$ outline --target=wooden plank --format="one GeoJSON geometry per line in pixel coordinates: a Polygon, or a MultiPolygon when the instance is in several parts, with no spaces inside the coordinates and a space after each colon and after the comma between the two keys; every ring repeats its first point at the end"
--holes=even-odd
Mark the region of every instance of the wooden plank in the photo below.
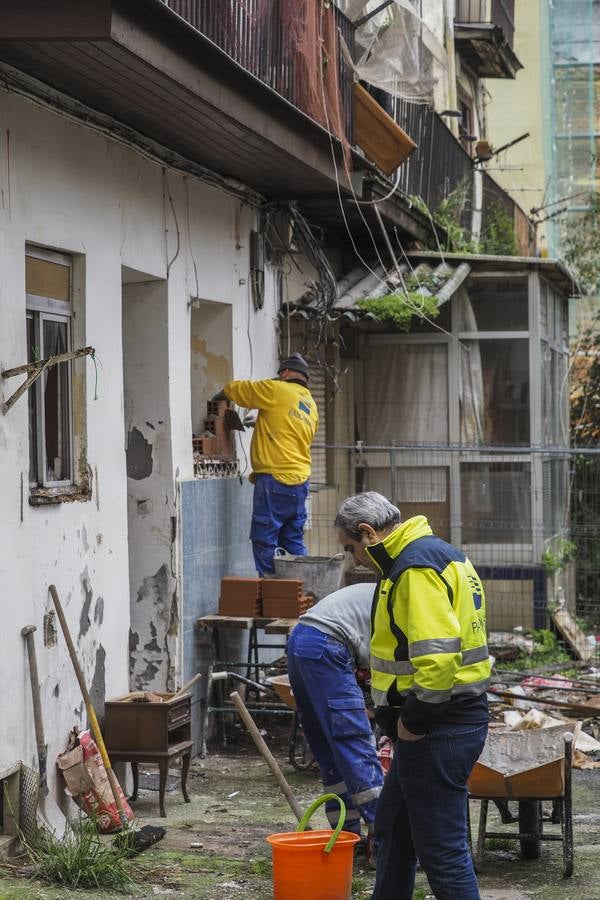
{"type": "Polygon", "coordinates": [[[21,374],[37,372],[40,369],[44,369],[65,362],[88,355],[95,355],[95,348],[91,347],[86,347],[47,358],[2,371],[2,378],[9,378],[21,374]]]}
{"type": "Polygon", "coordinates": [[[202,628],[211,628],[215,627],[232,629],[237,630],[247,630],[253,627],[263,628],[274,620],[269,617],[243,617],[223,616],[216,614],[201,617],[197,619],[198,626],[202,628]]]}
{"type": "Polygon", "coordinates": [[[4,416],[9,410],[28,389],[33,385],[46,369],[48,366],[48,361],[46,361],[45,365],[35,367],[34,371],[30,373],[28,377],[3,405],[2,410],[4,416]]]}
{"type": "Polygon", "coordinates": [[[294,618],[279,618],[271,621],[264,629],[266,634],[288,634],[298,623],[298,619],[294,618]]]}
{"type": "Polygon", "coordinates": [[[586,663],[595,653],[595,645],[591,646],[587,641],[586,636],[567,610],[563,608],[551,613],[551,618],[560,634],[569,645],[578,658],[586,663]]]}
{"type": "Polygon", "coordinates": [[[401,163],[405,161],[416,148],[416,144],[361,85],[355,83],[353,87],[354,97],[354,136],[356,141],[376,164],[387,174],[391,174],[401,163]]]}

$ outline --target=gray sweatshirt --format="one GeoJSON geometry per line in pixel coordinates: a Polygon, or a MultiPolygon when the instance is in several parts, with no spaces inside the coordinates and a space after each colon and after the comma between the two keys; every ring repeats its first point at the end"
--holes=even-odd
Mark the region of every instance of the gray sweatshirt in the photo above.
{"type": "Polygon", "coordinates": [[[346,587],[326,596],[300,617],[299,624],[310,626],[335,638],[347,646],[359,667],[370,668],[370,658],[371,608],[376,585],[372,583],[358,583],[346,587]]]}

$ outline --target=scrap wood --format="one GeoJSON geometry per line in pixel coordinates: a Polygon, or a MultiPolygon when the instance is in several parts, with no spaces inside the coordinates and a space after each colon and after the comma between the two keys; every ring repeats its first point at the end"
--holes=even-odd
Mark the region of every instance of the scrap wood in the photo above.
{"type": "Polygon", "coordinates": [[[552,620],[560,634],[569,645],[577,657],[586,663],[595,653],[595,642],[592,646],[587,640],[585,634],[566,609],[560,608],[551,613],[552,620]]]}
{"type": "Polygon", "coordinates": [[[544,704],[563,709],[568,709],[581,715],[586,716],[596,716],[600,715],[600,708],[598,704],[597,698],[593,698],[585,704],[577,704],[551,698],[531,694],[523,695],[519,695],[507,690],[497,690],[490,686],[487,692],[511,701],[517,700],[523,702],[544,704]]]}
{"type": "Polygon", "coordinates": [[[575,749],[574,751],[572,764],[574,768],[581,769],[591,769],[600,768],[600,760],[593,760],[582,751],[575,749]]]}

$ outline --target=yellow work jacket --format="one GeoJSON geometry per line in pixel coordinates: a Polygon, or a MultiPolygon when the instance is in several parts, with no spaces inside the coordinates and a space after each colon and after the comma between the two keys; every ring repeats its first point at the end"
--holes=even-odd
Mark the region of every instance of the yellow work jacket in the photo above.
{"type": "Polygon", "coordinates": [[[311,471],[311,459],[310,448],[318,427],[319,418],[315,401],[306,386],[294,381],[269,379],[258,381],[231,381],[223,387],[225,395],[239,406],[259,411],[251,444],[251,460],[253,475],[269,474],[284,484],[301,484],[309,479],[311,471]]]}
{"type": "MultiPolygon", "coordinates": [[[[446,703],[459,695],[476,697],[484,693],[489,683],[491,668],[486,639],[486,607],[482,584],[472,564],[462,552],[434,535],[425,516],[415,516],[402,524],[381,542],[366,549],[382,575],[373,604],[371,646],[372,695],[376,706],[396,706],[446,703]]],[[[427,717],[427,707],[421,707],[421,718],[427,717]]]]}

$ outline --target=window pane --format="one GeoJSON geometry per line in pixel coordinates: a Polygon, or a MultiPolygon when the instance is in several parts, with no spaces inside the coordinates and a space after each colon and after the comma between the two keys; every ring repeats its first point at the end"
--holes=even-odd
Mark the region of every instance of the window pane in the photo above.
{"type": "Polygon", "coordinates": [[[461,465],[462,543],[531,543],[531,496],[529,463],[467,463],[461,465]]]}
{"type": "Polygon", "coordinates": [[[568,482],[569,474],[567,461],[562,459],[555,459],[543,463],[543,499],[544,537],[547,539],[564,531],[567,524],[567,510],[568,482]]]}
{"type": "Polygon", "coordinates": [[[461,350],[461,430],[463,442],[474,444],[501,445],[528,444],[530,439],[529,420],[529,365],[527,340],[493,340],[464,341],[461,350]]]}
{"type": "Polygon", "coordinates": [[[528,290],[526,278],[470,278],[468,289],[471,311],[466,303],[458,304],[458,331],[526,331],[528,327],[528,290]]]}
{"type": "MultiPolygon", "coordinates": [[[[70,457],[70,411],[69,388],[69,363],[62,363],[47,370],[44,377],[45,450],[46,454],[46,482],[69,480],[71,474],[70,457]]],[[[43,320],[43,349],[45,358],[67,352],[69,346],[68,335],[68,322],[43,320]]]]}
{"type": "Polygon", "coordinates": [[[360,437],[370,445],[383,446],[392,443],[442,443],[448,441],[448,377],[447,346],[443,344],[385,344],[369,343],[364,364],[363,395],[357,399],[357,418],[360,437]]]}
{"type": "Polygon", "coordinates": [[[26,293],[66,301],[70,301],[70,267],[49,261],[26,255],[26,293]]]}
{"type": "MultiPolygon", "coordinates": [[[[37,395],[36,387],[35,385],[28,390],[29,441],[29,479],[30,483],[38,483],[38,459],[37,444],[38,428],[37,395]]],[[[35,326],[33,316],[27,316],[26,322],[27,350],[27,362],[30,363],[39,358],[39,354],[38,349],[35,345],[35,326]]]]}

